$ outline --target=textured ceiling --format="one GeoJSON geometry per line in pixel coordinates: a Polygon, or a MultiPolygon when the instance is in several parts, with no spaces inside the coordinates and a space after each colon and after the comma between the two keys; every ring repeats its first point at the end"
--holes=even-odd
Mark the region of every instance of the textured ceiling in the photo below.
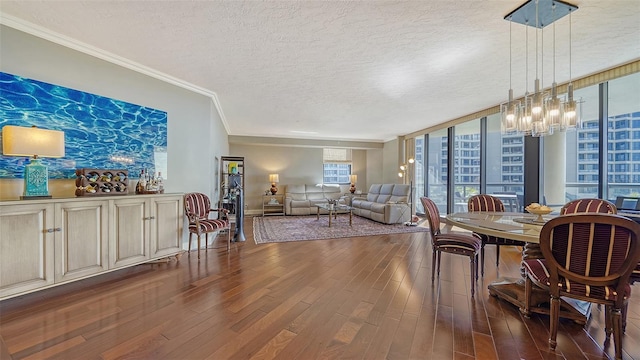
{"type": "MultiPolygon", "coordinates": [[[[2,1],[0,11],[3,18],[40,27],[216,93],[231,135],[383,141],[496,105],[505,100],[509,86],[509,23],[502,18],[521,4],[522,0],[364,1],[2,1]]],[[[580,8],[572,15],[572,76],[577,78],[638,59],[640,55],[640,0],[582,0],[571,2],[580,8]]],[[[512,28],[513,86],[516,97],[525,93],[525,26],[513,23],[512,28]]],[[[569,22],[566,17],[556,22],[556,81],[561,84],[569,79],[568,54],[567,50],[569,22]]],[[[544,85],[552,82],[552,47],[553,31],[550,25],[544,31],[544,85]]],[[[535,77],[535,32],[529,28],[529,91],[535,77]]]]}

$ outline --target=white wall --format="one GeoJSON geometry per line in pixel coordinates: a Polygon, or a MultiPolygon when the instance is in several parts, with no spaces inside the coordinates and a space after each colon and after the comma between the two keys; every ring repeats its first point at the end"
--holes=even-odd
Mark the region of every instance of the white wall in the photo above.
{"type": "MultiPolygon", "coordinates": [[[[213,196],[216,188],[214,161],[215,156],[227,155],[229,147],[227,134],[210,97],[168,83],[97,58],[2,25],[0,31],[0,71],[28,78],[166,111],[168,115],[168,169],[165,186],[167,192],[184,192],[199,191],[213,196]]],[[[22,192],[22,181],[0,179],[0,199],[16,199],[22,192]]],[[[57,197],[74,197],[74,180],[55,180],[50,183],[50,192],[57,197]]]]}
{"type": "Polygon", "coordinates": [[[401,165],[398,160],[400,156],[399,147],[399,143],[398,139],[394,139],[384,144],[383,153],[383,163],[382,167],[383,171],[382,176],[382,183],[402,183],[402,180],[398,177],[399,167],[401,165]]]}

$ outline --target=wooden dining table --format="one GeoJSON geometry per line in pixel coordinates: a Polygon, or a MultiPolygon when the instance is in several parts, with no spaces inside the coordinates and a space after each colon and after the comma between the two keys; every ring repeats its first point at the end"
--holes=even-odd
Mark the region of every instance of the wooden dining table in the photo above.
{"type": "MultiPolygon", "coordinates": [[[[540,218],[536,215],[513,212],[459,212],[451,214],[446,214],[446,227],[450,229],[454,226],[480,234],[521,241],[526,243],[522,252],[523,260],[543,257],[539,245],[539,239],[540,231],[544,223],[557,215],[546,215],[540,218]]],[[[525,269],[521,266],[521,276],[517,278],[501,278],[488,285],[490,295],[504,300],[516,305],[525,316],[530,316],[525,311],[524,303],[525,299],[524,295],[525,269]]],[[[586,323],[590,313],[590,303],[562,297],[560,317],[571,319],[582,324],[586,323]]],[[[548,290],[542,289],[534,285],[530,303],[530,311],[536,313],[549,314],[550,295],[548,290]]]]}

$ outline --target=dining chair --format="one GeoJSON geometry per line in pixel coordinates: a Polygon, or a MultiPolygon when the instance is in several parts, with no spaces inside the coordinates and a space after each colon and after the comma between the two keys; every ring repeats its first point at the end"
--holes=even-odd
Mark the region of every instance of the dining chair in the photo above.
{"type": "Polygon", "coordinates": [[[562,215],[578,213],[603,213],[616,214],[617,210],[616,206],[612,203],[608,201],[603,199],[589,198],[579,199],[573,200],[567,203],[561,208],[560,213],[562,215]]]}
{"type": "Polygon", "coordinates": [[[540,248],[544,258],[523,260],[526,275],[525,282],[525,312],[528,313],[530,308],[530,296],[533,284],[549,291],[551,301],[549,346],[555,350],[560,306],[560,296],[605,305],[605,330],[607,338],[613,333],[616,358],[621,360],[622,350],[622,329],[621,312],[631,293],[629,278],[634,268],[640,259],[640,224],[619,215],[596,213],[579,213],[556,217],[550,220],[542,227],[540,235],[540,248]]]}
{"type": "Polygon", "coordinates": [[[432,253],[432,282],[434,281],[436,270],[439,278],[440,272],[440,267],[441,253],[444,252],[461,255],[468,256],[470,260],[471,282],[471,295],[473,298],[475,291],[475,283],[478,278],[478,256],[482,241],[478,235],[473,233],[448,231],[444,234],[440,227],[440,216],[439,211],[435,203],[430,199],[426,197],[421,197],[420,199],[425,211],[425,214],[428,220],[431,235],[432,253]]]}
{"type": "MultiPolygon", "coordinates": [[[[505,208],[503,202],[498,198],[494,196],[485,194],[473,195],[468,200],[468,212],[482,211],[497,212],[504,212],[505,208]]],[[[496,245],[496,267],[499,267],[500,246],[525,246],[524,242],[515,240],[486,235],[482,234],[478,234],[482,240],[480,255],[481,261],[481,273],[484,277],[484,267],[485,245],[496,245]]]]}
{"type": "MultiPolygon", "coordinates": [[[[563,206],[560,211],[560,215],[564,215],[578,213],[602,213],[617,214],[617,208],[613,203],[603,199],[591,198],[584,198],[570,201],[563,206]]],[[[631,285],[636,281],[640,281],[640,265],[639,263],[629,279],[631,285]]],[[[626,331],[628,304],[625,304],[622,310],[622,325],[623,333],[626,331]]]]}
{"type": "Polygon", "coordinates": [[[225,229],[228,233],[227,250],[230,250],[231,234],[230,221],[225,217],[228,213],[228,209],[212,209],[210,200],[208,196],[201,193],[194,192],[185,194],[184,201],[185,214],[189,222],[189,254],[191,250],[192,234],[197,234],[198,254],[198,259],[200,259],[201,235],[205,234],[205,250],[207,247],[209,233],[217,233],[225,229]],[[209,219],[210,212],[218,212],[220,219],[209,219]]]}

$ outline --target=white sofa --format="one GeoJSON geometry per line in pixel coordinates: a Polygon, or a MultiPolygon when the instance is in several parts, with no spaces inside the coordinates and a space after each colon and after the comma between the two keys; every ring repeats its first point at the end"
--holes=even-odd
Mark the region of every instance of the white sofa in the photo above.
{"type": "Polygon", "coordinates": [[[369,190],[366,199],[356,197],[352,199],[353,214],[368,218],[372,220],[387,224],[403,223],[409,221],[411,217],[411,211],[408,202],[410,194],[410,185],[402,184],[372,184],[369,190]]]}
{"type": "MultiPolygon", "coordinates": [[[[349,185],[337,185],[315,184],[307,184],[303,185],[286,185],[285,190],[285,215],[309,215],[317,213],[316,203],[326,203],[328,199],[333,200],[338,200],[344,202],[343,194],[348,191],[349,185]]],[[[321,210],[322,214],[326,211],[321,210]]]]}

